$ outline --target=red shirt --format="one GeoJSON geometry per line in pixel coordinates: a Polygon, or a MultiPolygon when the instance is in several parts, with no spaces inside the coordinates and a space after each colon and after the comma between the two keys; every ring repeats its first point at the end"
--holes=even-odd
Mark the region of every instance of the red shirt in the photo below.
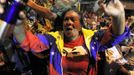
{"type": "Polygon", "coordinates": [[[87,53],[87,49],[85,45],[84,44],[84,38],[85,37],[82,36],[78,37],[76,40],[66,43],[65,42],[64,49],[66,51],[66,55],[62,57],[62,61],[63,71],[63,75],[86,75],[87,74],[87,70],[89,62],[88,54],[87,53]]]}

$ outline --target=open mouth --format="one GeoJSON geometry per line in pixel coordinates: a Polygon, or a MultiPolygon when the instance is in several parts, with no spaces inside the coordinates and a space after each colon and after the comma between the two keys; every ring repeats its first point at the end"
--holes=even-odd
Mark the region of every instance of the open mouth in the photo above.
{"type": "Polygon", "coordinates": [[[72,30],[72,28],[66,28],[67,32],[68,31],[72,30]]]}

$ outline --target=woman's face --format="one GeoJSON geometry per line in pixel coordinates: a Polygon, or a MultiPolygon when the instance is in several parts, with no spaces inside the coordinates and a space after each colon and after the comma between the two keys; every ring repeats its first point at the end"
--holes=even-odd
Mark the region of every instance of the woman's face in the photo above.
{"type": "Polygon", "coordinates": [[[76,38],[79,34],[79,32],[81,28],[80,21],[80,17],[75,11],[72,10],[68,11],[65,15],[65,16],[63,20],[63,28],[65,37],[72,38],[76,38]]]}

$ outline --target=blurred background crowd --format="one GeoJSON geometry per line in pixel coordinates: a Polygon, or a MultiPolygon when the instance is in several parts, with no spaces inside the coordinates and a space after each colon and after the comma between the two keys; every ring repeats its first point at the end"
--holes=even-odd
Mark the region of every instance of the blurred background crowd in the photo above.
{"type": "MultiPolygon", "coordinates": [[[[34,56],[32,53],[23,51],[19,46],[17,46],[15,42],[11,40],[13,39],[12,37],[7,40],[4,45],[1,45],[0,50],[0,72],[2,73],[6,73],[10,75],[11,75],[11,73],[15,75],[46,75],[48,66],[45,66],[49,63],[43,60],[45,59],[40,59],[34,56]]],[[[78,10],[81,15],[82,19],[83,27],[87,29],[96,30],[104,30],[110,27],[112,22],[112,17],[101,13],[101,12],[95,13],[97,12],[94,12],[96,8],[94,8],[94,4],[96,0],[32,0],[34,1],[38,4],[42,6],[50,9],[58,14],[61,14],[61,12],[68,8],[73,8],[77,10],[78,10]]],[[[126,16],[125,15],[126,21],[126,26],[130,28],[131,33],[128,39],[126,39],[121,43],[117,46],[113,47],[109,49],[105,52],[105,56],[101,58],[105,58],[105,62],[108,63],[102,66],[104,66],[106,65],[104,72],[107,74],[105,75],[114,75],[115,69],[118,66],[114,65],[113,67],[112,61],[119,63],[126,69],[129,70],[134,71],[134,5],[133,7],[134,1],[132,0],[121,0],[124,4],[125,8],[125,12],[126,16]]],[[[39,33],[44,34],[55,29],[53,22],[51,20],[44,18],[34,10],[27,6],[26,8],[25,6],[25,11],[27,19],[25,27],[27,30],[31,30],[34,34],[39,33]]],[[[46,52],[46,60],[49,60],[49,57],[46,52]]],[[[122,74],[117,74],[120,75],[124,75],[122,74]]]]}

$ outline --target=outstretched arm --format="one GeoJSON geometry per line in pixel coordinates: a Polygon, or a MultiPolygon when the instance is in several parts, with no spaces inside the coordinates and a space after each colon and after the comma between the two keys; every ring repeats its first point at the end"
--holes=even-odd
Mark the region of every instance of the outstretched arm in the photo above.
{"type": "Polygon", "coordinates": [[[104,10],[104,11],[107,15],[112,16],[113,20],[112,25],[112,33],[116,34],[114,35],[119,35],[123,33],[125,29],[125,13],[123,4],[118,0],[112,0],[107,4],[109,5],[105,5],[102,1],[100,4],[101,8],[102,6],[102,10],[104,10]]]}
{"type": "Polygon", "coordinates": [[[53,12],[49,9],[44,7],[37,4],[31,0],[27,0],[26,4],[37,12],[41,15],[50,20],[55,20],[57,16],[56,13],[53,12]]]}

